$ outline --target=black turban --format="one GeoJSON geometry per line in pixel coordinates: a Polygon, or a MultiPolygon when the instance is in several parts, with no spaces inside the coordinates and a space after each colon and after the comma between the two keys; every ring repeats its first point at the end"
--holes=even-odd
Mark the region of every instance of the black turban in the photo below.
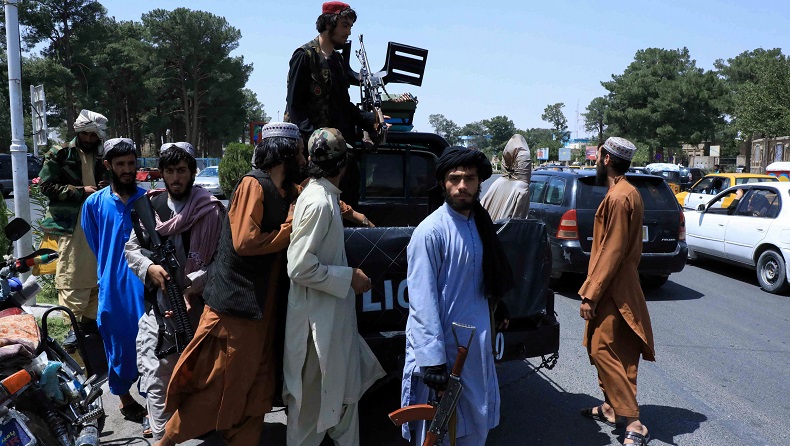
{"type": "Polygon", "coordinates": [[[436,178],[439,183],[443,184],[445,175],[450,169],[461,166],[476,166],[479,178],[481,183],[491,177],[492,173],[492,167],[486,155],[479,151],[461,146],[451,146],[444,150],[436,165],[436,178]]]}
{"type": "MultiPolygon", "coordinates": [[[[515,286],[514,278],[511,267],[507,259],[490,216],[477,199],[474,204],[473,214],[478,233],[483,244],[483,266],[485,295],[492,303],[498,303],[507,292],[515,286]]],[[[477,167],[480,184],[492,176],[492,167],[487,157],[482,152],[460,146],[452,146],[444,150],[436,165],[436,178],[439,184],[429,191],[429,206],[432,212],[443,202],[444,176],[450,169],[461,166],[473,166],[477,167]]]]}

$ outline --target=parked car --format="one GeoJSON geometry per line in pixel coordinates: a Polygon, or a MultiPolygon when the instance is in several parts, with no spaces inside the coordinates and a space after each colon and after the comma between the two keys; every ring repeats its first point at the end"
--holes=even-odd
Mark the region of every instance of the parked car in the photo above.
{"type": "MultiPolygon", "coordinates": [[[[695,210],[699,204],[707,203],[718,193],[732,186],[760,182],[775,182],[780,181],[775,177],[770,175],[743,173],[719,173],[717,174],[709,174],[697,182],[687,191],[676,194],[676,198],[679,204],[685,209],[695,210]]],[[[731,203],[731,198],[717,204],[722,205],[726,208],[731,203]]]]}
{"type": "Polygon", "coordinates": [[[194,184],[207,190],[217,197],[224,198],[224,193],[220,185],[218,174],[218,166],[209,166],[200,171],[197,175],[194,184]]]}
{"type": "MultiPolygon", "coordinates": [[[[11,154],[0,154],[0,193],[3,197],[7,197],[12,193],[14,188],[13,183],[12,156],[11,154]]],[[[42,162],[31,154],[27,154],[28,184],[32,184],[32,180],[40,175],[39,173],[42,167],[42,162]]]]}
{"type": "Polygon", "coordinates": [[[688,189],[698,181],[704,177],[706,173],[703,169],[694,167],[684,167],[680,169],[680,187],[682,192],[688,189]]]}
{"type": "MultiPolygon", "coordinates": [[[[594,216],[607,191],[605,187],[595,186],[595,171],[533,171],[530,184],[530,204],[529,217],[539,219],[546,223],[552,251],[552,277],[559,278],[565,273],[586,274],[592,247],[594,216]]],[[[684,217],[667,183],[660,176],[628,173],[625,178],[641,193],[644,204],[644,234],[642,259],[639,266],[640,277],[644,287],[657,287],[666,283],[670,274],[682,271],[685,265],[687,253],[684,228],[684,217]]]]}
{"type": "Polygon", "coordinates": [[[680,169],[676,164],[666,163],[652,163],[645,166],[645,173],[660,176],[665,179],[672,191],[672,192],[676,194],[680,192],[680,169]]]}
{"type": "Polygon", "coordinates": [[[136,181],[156,181],[161,180],[162,176],[158,168],[147,167],[143,167],[138,169],[136,173],[136,181]]]}
{"type": "Polygon", "coordinates": [[[718,194],[708,203],[702,203],[692,210],[686,210],[688,255],[691,260],[701,257],[708,257],[754,269],[761,288],[771,293],[781,293],[790,289],[787,278],[790,273],[787,260],[790,256],[790,247],[787,236],[790,231],[790,182],[775,181],[744,184],[732,187],[718,194]],[[737,203],[724,206],[725,199],[731,202],[737,189],[743,189],[744,195],[737,203]]]}

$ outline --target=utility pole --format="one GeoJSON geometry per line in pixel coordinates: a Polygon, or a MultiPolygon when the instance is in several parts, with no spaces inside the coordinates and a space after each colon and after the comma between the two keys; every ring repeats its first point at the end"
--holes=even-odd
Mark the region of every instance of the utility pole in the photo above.
{"type": "MultiPolygon", "coordinates": [[[[5,0],[5,14],[7,51],[10,112],[12,140],[10,148],[14,190],[14,200],[15,216],[31,222],[27,157],[27,149],[24,139],[24,125],[21,80],[21,56],[18,14],[18,0],[5,0]]],[[[27,232],[22,238],[15,242],[15,254],[17,258],[32,252],[33,241],[31,232],[27,232]]]]}

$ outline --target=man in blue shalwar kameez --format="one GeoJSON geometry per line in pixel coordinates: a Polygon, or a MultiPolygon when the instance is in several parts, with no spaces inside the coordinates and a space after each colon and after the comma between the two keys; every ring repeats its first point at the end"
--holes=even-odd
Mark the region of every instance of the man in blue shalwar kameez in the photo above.
{"type": "MultiPolygon", "coordinates": [[[[491,308],[495,309],[495,316],[503,326],[507,323],[503,305],[498,300],[512,283],[512,273],[504,257],[489,216],[479,203],[480,183],[491,176],[491,167],[485,155],[480,152],[460,147],[449,147],[437,163],[436,177],[446,202],[430,215],[415,229],[407,250],[408,269],[409,313],[406,330],[406,356],[402,386],[402,406],[427,403],[430,390],[441,391],[446,386],[448,374],[455,360],[458,347],[452,333],[452,322],[475,326],[476,330],[461,377],[464,389],[457,407],[455,433],[457,445],[484,445],[489,430],[498,425],[500,400],[492,346],[491,308]]],[[[416,422],[403,426],[403,437],[421,445],[429,423],[416,422]]],[[[459,342],[466,344],[467,334],[459,332],[459,342]]],[[[443,444],[450,444],[448,434],[443,444]]]]}
{"type": "Polygon", "coordinates": [[[97,272],[99,289],[98,326],[103,339],[107,358],[109,363],[108,380],[110,391],[121,398],[121,413],[129,420],[141,422],[146,415],[145,409],[130,395],[129,390],[138,377],[135,341],[140,317],[144,314],[143,284],[130,269],[124,254],[124,245],[129,239],[132,228],[131,212],[134,202],[146,192],[136,184],[136,154],[133,142],[125,138],[116,138],[104,142],[104,164],[111,174],[111,186],[91,195],[86,199],[82,212],[83,227],[89,246],[95,254],[98,262],[97,272]]]}

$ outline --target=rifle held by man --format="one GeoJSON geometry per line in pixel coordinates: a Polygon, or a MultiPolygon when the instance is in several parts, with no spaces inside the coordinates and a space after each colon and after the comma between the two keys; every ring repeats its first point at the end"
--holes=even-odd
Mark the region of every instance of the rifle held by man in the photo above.
{"type": "Polygon", "coordinates": [[[428,404],[420,404],[404,407],[389,414],[389,418],[398,426],[408,422],[423,420],[432,420],[422,446],[433,446],[441,444],[448,427],[451,418],[454,414],[463,389],[460,379],[469,348],[474,338],[476,327],[453,322],[452,329],[457,346],[458,344],[456,359],[449,377],[447,386],[438,402],[433,401],[428,404]],[[471,331],[468,343],[464,346],[459,344],[456,333],[456,327],[471,331]]]}
{"type": "Polygon", "coordinates": [[[156,231],[156,222],[152,205],[148,197],[144,196],[134,202],[134,210],[150,240],[151,260],[165,270],[169,278],[165,281],[165,293],[166,301],[161,303],[164,308],[160,308],[158,299],[153,306],[159,325],[159,331],[155,353],[158,358],[162,359],[173,353],[182,353],[193,336],[194,332],[189,319],[184,299],[183,293],[175,279],[179,266],[175,253],[175,248],[171,240],[162,238],[156,231]],[[173,314],[169,317],[162,317],[163,313],[169,311],[173,314]]]}

